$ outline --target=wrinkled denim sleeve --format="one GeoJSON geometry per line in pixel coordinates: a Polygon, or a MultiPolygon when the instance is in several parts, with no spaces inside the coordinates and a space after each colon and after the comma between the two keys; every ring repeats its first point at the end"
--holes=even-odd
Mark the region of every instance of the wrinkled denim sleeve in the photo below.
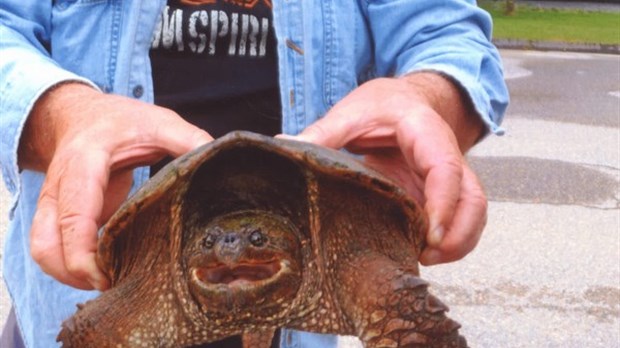
{"type": "Polygon", "coordinates": [[[476,110],[493,133],[502,134],[503,130],[499,127],[509,100],[508,93],[503,77],[501,61],[497,50],[491,43],[492,22],[488,13],[477,7],[474,0],[430,0],[426,1],[395,0],[368,1],[366,10],[375,44],[375,63],[381,70],[377,74],[398,76],[417,71],[434,71],[447,76],[458,84],[469,96],[476,110]]]}
{"type": "Polygon", "coordinates": [[[16,200],[21,187],[17,157],[17,150],[21,133],[27,118],[36,100],[49,88],[61,82],[71,80],[80,81],[92,85],[90,82],[67,71],[58,66],[49,56],[49,31],[52,1],[13,1],[3,0],[0,4],[0,162],[3,178],[7,187],[16,200]]]}

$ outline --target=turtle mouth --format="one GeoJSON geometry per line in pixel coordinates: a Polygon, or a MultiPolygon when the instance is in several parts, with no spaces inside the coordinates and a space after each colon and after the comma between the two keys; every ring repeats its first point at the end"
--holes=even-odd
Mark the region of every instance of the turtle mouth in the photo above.
{"type": "Polygon", "coordinates": [[[267,262],[253,263],[241,263],[233,265],[220,264],[206,267],[198,267],[193,269],[192,274],[194,278],[205,285],[226,285],[231,286],[256,284],[265,282],[281,273],[286,266],[283,261],[276,260],[267,262]]]}

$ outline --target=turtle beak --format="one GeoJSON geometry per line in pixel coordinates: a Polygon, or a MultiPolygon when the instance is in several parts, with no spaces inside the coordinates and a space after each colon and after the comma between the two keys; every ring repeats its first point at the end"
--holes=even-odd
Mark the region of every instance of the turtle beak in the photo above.
{"type": "Polygon", "coordinates": [[[243,284],[247,285],[263,281],[271,278],[279,272],[282,266],[280,261],[275,261],[256,263],[242,263],[231,266],[225,264],[221,264],[217,266],[195,269],[193,276],[203,284],[225,284],[229,286],[233,286],[239,284],[243,284]]]}

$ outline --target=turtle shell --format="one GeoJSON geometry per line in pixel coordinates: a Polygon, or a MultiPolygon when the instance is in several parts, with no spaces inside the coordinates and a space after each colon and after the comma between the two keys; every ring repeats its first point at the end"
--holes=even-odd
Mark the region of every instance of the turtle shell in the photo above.
{"type": "Polygon", "coordinates": [[[120,208],[104,227],[99,241],[97,262],[110,279],[113,285],[132,272],[145,272],[158,264],[172,262],[180,256],[185,237],[174,235],[188,229],[184,226],[198,219],[203,222],[234,211],[258,209],[284,216],[292,222],[305,237],[316,240],[327,239],[324,234],[332,232],[319,229],[319,200],[350,208],[350,220],[354,222],[356,214],[367,214],[348,201],[358,199],[377,201],[376,207],[383,214],[398,215],[398,219],[408,225],[398,230],[408,240],[416,255],[422,250],[427,223],[423,210],[400,188],[384,176],[366,166],[349,154],[303,142],[269,137],[249,132],[237,131],[206,144],[173,161],[163,168],[120,208]],[[168,228],[145,228],[141,226],[160,226],[168,228]]]}
{"type": "Polygon", "coordinates": [[[366,347],[467,347],[466,340],[458,334],[459,325],[444,314],[449,309],[428,291],[428,283],[419,277],[418,257],[422,249],[427,223],[423,210],[396,185],[348,154],[306,143],[268,137],[246,132],[233,132],[177,159],[166,166],[122,206],[104,227],[98,244],[97,262],[111,280],[112,288],[79,308],[75,315],[65,321],[57,339],[66,347],[191,347],[242,334],[244,347],[269,348],[275,329],[283,327],[296,330],[358,336],[366,347]]]}

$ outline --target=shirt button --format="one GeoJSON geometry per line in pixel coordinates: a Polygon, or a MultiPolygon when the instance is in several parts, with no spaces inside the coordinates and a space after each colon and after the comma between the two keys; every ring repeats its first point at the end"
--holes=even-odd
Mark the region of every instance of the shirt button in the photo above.
{"type": "Polygon", "coordinates": [[[140,85],[138,85],[134,87],[132,93],[135,98],[140,98],[142,97],[144,93],[144,88],[140,85]]]}

